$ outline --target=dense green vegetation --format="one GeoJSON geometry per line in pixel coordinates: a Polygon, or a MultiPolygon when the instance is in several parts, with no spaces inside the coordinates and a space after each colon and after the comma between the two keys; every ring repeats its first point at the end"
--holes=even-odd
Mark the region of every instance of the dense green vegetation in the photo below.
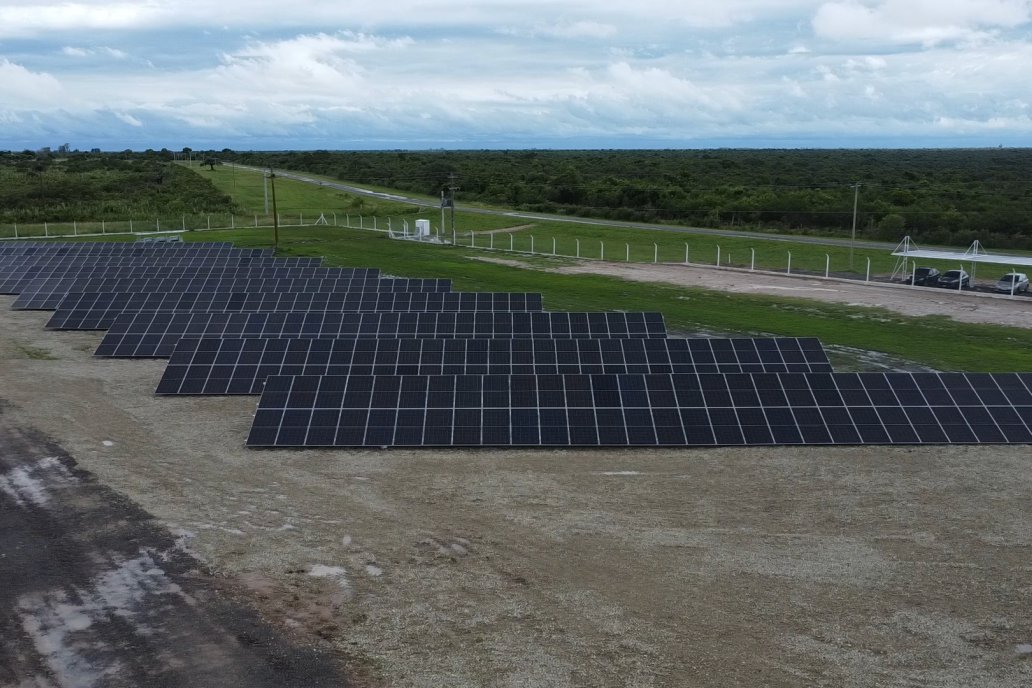
{"type": "Polygon", "coordinates": [[[133,218],[176,217],[190,215],[231,212],[234,207],[232,199],[218,190],[206,179],[172,163],[171,154],[72,154],[61,156],[25,152],[21,153],[0,153],[0,224],[114,220],[133,218]]]}
{"type": "Polygon", "coordinates": [[[854,184],[860,184],[856,231],[861,238],[898,241],[907,233],[922,243],[967,246],[976,238],[993,249],[1032,247],[1032,149],[951,149],[947,150],[723,150],[591,151],[259,152],[245,153],[222,151],[218,156],[251,164],[301,170],[340,179],[435,196],[454,183],[460,201],[499,204],[529,211],[564,213],[612,219],[667,222],[697,226],[746,228],[767,231],[847,235],[852,229],[854,184]]]}

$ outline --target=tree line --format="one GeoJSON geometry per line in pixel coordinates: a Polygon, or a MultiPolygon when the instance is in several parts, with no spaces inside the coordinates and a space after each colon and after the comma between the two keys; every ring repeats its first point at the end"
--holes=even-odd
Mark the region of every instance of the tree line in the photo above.
{"type": "Polygon", "coordinates": [[[171,155],[160,152],[80,153],[61,155],[25,151],[0,153],[0,224],[114,220],[172,215],[232,212],[235,206],[232,199],[215,188],[210,181],[188,169],[173,164],[171,155]]]}
{"type": "Polygon", "coordinates": [[[977,239],[995,248],[1032,248],[1032,149],[806,150],[724,150],[478,151],[395,151],[219,152],[220,157],[250,164],[306,171],[338,179],[436,196],[455,186],[458,202],[484,202],[524,210],[613,219],[810,234],[847,235],[853,230],[855,197],[857,236],[894,242],[909,234],[920,242],[960,246],[977,239]]]}

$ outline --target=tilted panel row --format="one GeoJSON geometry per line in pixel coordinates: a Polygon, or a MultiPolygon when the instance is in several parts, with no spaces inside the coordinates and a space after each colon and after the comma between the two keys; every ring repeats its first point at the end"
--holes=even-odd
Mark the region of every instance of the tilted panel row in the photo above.
{"type": "Polygon", "coordinates": [[[475,446],[717,446],[1032,443],[1032,374],[818,373],[814,374],[612,375],[269,376],[246,443],[252,447],[475,446]]]}
{"type": "Polygon", "coordinates": [[[541,295],[530,293],[394,292],[380,293],[350,292],[212,292],[166,293],[70,293],[63,301],[47,324],[48,329],[107,329],[118,315],[127,312],[183,310],[199,312],[406,312],[541,311],[541,295]]]}
{"type": "Polygon", "coordinates": [[[339,338],[559,338],[666,337],[666,327],[661,313],[472,312],[466,313],[205,313],[157,311],[124,314],[116,318],[96,351],[97,356],[141,358],[170,357],[180,337],[339,338]]]}
{"type": "Polygon", "coordinates": [[[15,310],[56,310],[69,292],[198,292],[212,291],[223,292],[344,292],[351,291],[374,292],[451,292],[451,280],[410,278],[386,279],[361,276],[336,278],[293,278],[279,279],[253,278],[178,278],[156,279],[145,278],[86,280],[39,281],[26,286],[12,305],[15,310]]]}
{"type": "Polygon", "coordinates": [[[831,372],[831,368],[818,341],[786,338],[720,340],[698,339],[479,339],[305,339],[180,338],[157,388],[157,394],[260,394],[267,377],[278,375],[408,375],[500,374],[504,375],[757,372],[831,372]],[[734,343],[727,348],[718,345],[726,340],[734,343]]]}

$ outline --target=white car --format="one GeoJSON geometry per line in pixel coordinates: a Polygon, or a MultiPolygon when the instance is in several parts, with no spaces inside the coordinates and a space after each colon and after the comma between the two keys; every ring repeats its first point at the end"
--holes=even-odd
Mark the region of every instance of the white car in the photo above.
{"type": "Polygon", "coordinates": [[[1029,288],[1029,279],[1027,275],[1023,273],[1008,273],[999,280],[995,288],[997,292],[1012,293],[1027,292],[1029,288]]]}

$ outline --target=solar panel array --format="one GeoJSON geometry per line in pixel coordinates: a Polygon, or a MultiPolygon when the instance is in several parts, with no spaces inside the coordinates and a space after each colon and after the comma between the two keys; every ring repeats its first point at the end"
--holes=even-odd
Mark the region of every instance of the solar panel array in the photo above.
{"type": "Polygon", "coordinates": [[[1032,375],[996,375],[880,374],[816,374],[434,375],[275,376],[268,378],[247,442],[251,446],[375,447],[380,446],[671,446],[920,444],[1032,442],[1032,432],[1027,421],[1032,411],[1032,375]],[[893,388],[912,400],[906,405],[893,388]]]}
{"type": "Polygon", "coordinates": [[[752,372],[831,372],[831,367],[818,341],[810,339],[653,339],[623,338],[601,339],[498,339],[382,338],[318,339],[184,337],[179,340],[157,389],[157,394],[261,394],[266,377],[277,375],[465,375],[469,374],[524,375],[752,372]]]}
{"type": "Polygon", "coordinates": [[[571,313],[543,311],[539,294],[451,292],[450,281],[384,278],[376,268],[330,268],[311,258],[274,258],[267,249],[238,249],[226,243],[59,243],[22,241],[0,243],[0,293],[18,294],[14,308],[56,310],[48,326],[55,329],[108,329],[95,354],[110,357],[171,357],[156,392],[164,395],[261,394],[247,444],[254,447],[711,446],[1032,443],[1032,373],[835,373],[820,342],[812,338],[669,338],[661,313],[571,313]]]}
{"type": "Polygon", "coordinates": [[[15,310],[56,310],[67,295],[73,292],[147,292],[170,293],[215,291],[220,292],[248,292],[257,291],[280,292],[403,292],[407,291],[438,292],[451,292],[451,279],[386,279],[364,275],[356,277],[322,278],[292,278],[272,279],[249,277],[174,277],[163,279],[137,278],[124,279],[110,278],[94,280],[32,280],[25,285],[12,306],[15,310]]]}
{"type": "Polygon", "coordinates": [[[606,312],[590,313],[534,312],[401,313],[393,312],[363,313],[269,313],[207,313],[156,311],[143,311],[136,313],[124,313],[116,317],[97,349],[96,356],[108,357],[145,358],[151,357],[164,358],[170,357],[181,337],[337,338],[570,338],[667,337],[662,314],[606,312]]]}
{"type": "Polygon", "coordinates": [[[130,293],[116,292],[68,293],[47,325],[48,329],[108,329],[118,315],[126,312],[135,313],[147,311],[236,312],[396,312],[541,311],[541,294],[502,293],[414,292],[211,292],[173,293],[147,292],[130,293]]]}

